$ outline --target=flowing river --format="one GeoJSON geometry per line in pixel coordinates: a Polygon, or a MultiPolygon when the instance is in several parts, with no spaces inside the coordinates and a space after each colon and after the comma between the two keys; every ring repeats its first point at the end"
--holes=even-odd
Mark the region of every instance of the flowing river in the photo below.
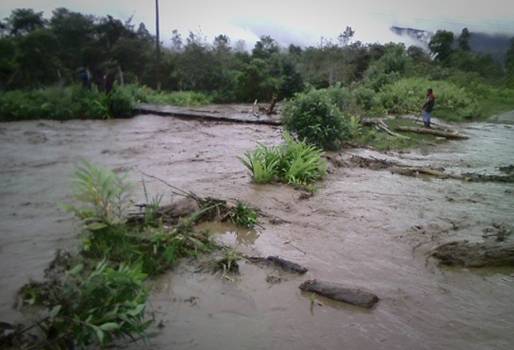
{"type": "MultiPolygon", "coordinates": [[[[210,229],[220,232],[220,239],[246,253],[256,255],[278,255],[310,268],[306,276],[289,275],[243,262],[240,276],[232,280],[197,271],[193,264],[184,263],[155,282],[149,307],[160,327],[154,327],[149,348],[160,349],[512,349],[514,345],[514,269],[483,269],[441,268],[426,255],[436,244],[457,239],[481,240],[483,231],[495,224],[514,225],[514,185],[502,183],[469,183],[458,180],[414,178],[361,168],[334,167],[313,197],[302,200],[300,192],[283,185],[255,185],[250,183],[250,176],[237,157],[254,148],[257,142],[269,145],[281,143],[281,127],[190,121],[141,114],[133,119],[101,121],[32,121],[0,124],[0,312],[2,321],[22,320],[21,314],[13,308],[17,290],[30,279],[39,279],[58,248],[77,250],[79,225],[60,205],[71,201],[71,182],[74,167],[82,158],[126,174],[133,183],[140,184],[145,172],[159,177],[174,185],[201,195],[244,200],[278,220],[263,219],[261,228],[248,232],[227,226],[214,226],[210,229]],[[316,278],[370,289],[382,299],[373,310],[365,310],[319,298],[314,300],[297,288],[307,278],[316,278]],[[280,278],[280,283],[267,283],[266,278],[270,275],[280,278]]],[[[513,113],[496,123],[475,123],[463,125],[461,131],[470,136],[469,140],[448,142],[405,153],[392,153],[384,155],[411,164],[442,167],[451,172],[498,173],[498,167],[514,164],[514,138],[513,113]]],[[[168,193],[168,189],[156,180],[144,178],[150,193],[168,193]]],[[[143,201],[142,186],[135,186],[134,197],[143,201]]],[[[348,150],[352,153],[382,156],[367,150],[348,150]]],[[[141,344],[131,344],[128,348],[141,349],[141,344]]]]}

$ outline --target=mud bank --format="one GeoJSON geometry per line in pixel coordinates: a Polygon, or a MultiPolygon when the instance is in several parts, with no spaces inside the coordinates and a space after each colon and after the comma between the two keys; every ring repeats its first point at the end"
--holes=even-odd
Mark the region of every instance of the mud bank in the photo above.
{"type": "MultiPolygon", "coordinates": [[[[436,244],[462,239],[481,241],[484,229],[495,223],[514,225],[512,200],[513,183],[466,183],[458,180],[414,178],[393,174],[386,170],[334,167],[314,197],[299,200],[301,193],[283,185],[253,185],[244,167],[237,158],[257,143],[276,144],[281,142],[281,128],[264,125],[247,125],[193,121],[142,115],[130,120],[50,122],[27,122],[0,124],[0,232],[0,263],[1,267],[0,312],[6,320],[15,320],[20,316],[12,307],[16,290],[30,278],[38,279],[58,248],[72,248],[77,241],[75,222],[59,208],[59,203],[70,201],[70,179],[74,164],[81,158],[126,172],[134,182],[141,181],[143,172],[155,175],[179,187],[202,195],[245,200],[263,211],[265,217],[256,231],[242,232],[221,227],[221,240],[236,247],[247,255],[284,257],[310,269],[304,276],[285,273],[242,262],[240,277],[232,282],[206,273],[196,272],[195,266],[186,263],[159,279],[151,301],[156,320],[164,326],[151,341],[151,348],[160,349],[242,349],[331,349],[335,348],[360,349],[511,349],[514,339],[512,328],[514,321],[514,271],[494,270],[441,269],[426,256],[436,244]],[[380,296],[381,302],[371,311],[318,298],[314,304],[297,286],[312,278],[365,287],[380,296]],[[280,283],[268,283],[270,275],[280,278],[280,283]]],[[[501,124],[471,124],[464,127],[469,139],[406,153],[384,155],[394,160],[421,166],[442,167],[456,173],[495,173],[501,167],[513,164],[514,130],[501,124]]],[[[147,188],[154,193],[167,193],[166,186],[145,177],[147,188]]],[[[375,153],[365,150],[353,150],[354,154],[367,156],[375,153]]]]}

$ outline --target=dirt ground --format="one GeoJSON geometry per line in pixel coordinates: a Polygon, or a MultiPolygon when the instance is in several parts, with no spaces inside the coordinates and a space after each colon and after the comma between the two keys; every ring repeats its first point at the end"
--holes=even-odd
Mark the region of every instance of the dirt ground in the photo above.
{"type": "MultiPolygon", "coordinates": [[[[129,120],[53,122],[37,121],[0,124],[0,312],[2,320],[19,320],[21,315],[12,308],[17,290],[30,279],[38,279],[58,248],[75,249],[78,237],[77,222],[60,208],[60,204],[71,201],[71,176],[78,161],[84,159],[125,172],[136,185],[144,178],[143,172],[157,176],[174,185],[201,195],[245,200],[267,214],[256,231],[247,232],[224,226],[215,229],[222,240],[252,255],[278,255],[309,267],[306,276],[291,275],[249,264],[242,264],[240,277],[233,281],[205,273],[198,273],[194,264],[185,263],[156,281],[150,307],[155,313],[157,327],[148,347],[152,349],[475,349],[512,349],[514,342],[514,269],[442,269],[426,255],[436,244],[456,239],[480,240],[484,230],[496,223],[514,225],[513,184],[469,183],[457,180],[403,177],[386,171],[331,166],[330,173],[313,197],[300,200],[301,192],[284,185],[254,185],[238,157],[258,143],[277,144],[281,142],[281,127],[192,121],[148,115],[141,115],[129,120]],[[369,289],[382,299],[373,310],[365,310],[321,299],[313,300],[298,289],[303,280],[316,278],[369,289]],[[281,283],[266,283],[268,275],[281,278],[281,283]]],[[[506,124],[466,124],[462,131],[471,138],[402,154],[392,153],[384,155],[367,150],[347,150],[343,157],[353,154],[389,158],[413,164],[441,167],[456,173],[474,172],[495,173],[498,167],[514,164],[514,129],[506,124]]],[[[151,193],[167,193],[166,186],[147,177],[145,181],[151,193]]],[[[142,201],[141,186],[136,186],[134,196],[142,201]]],[[[142,344],[131,344],[128,348],[141,349],[142,344]]]]}

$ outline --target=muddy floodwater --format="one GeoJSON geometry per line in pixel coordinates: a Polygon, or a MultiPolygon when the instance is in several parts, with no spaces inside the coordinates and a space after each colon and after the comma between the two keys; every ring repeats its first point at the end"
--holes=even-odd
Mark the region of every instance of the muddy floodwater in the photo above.
{"type": "MultiPolygon", "coordinates": [[[[483,269],[441,268],[426,255],[436,244],[457,239],[481,240],[484,230],[494,224],[514,225],[514,184],[470,183],[458,180],[404,177],[387,171],[331,166],[330,173],[313,197],[300,199],[302,193],[284,185],[254,185],[238,157],[258,143],[276,144],[281,142],[281,127],[190,121],[147,115],[141,115],[129,120],[56,122],[36,121],[0,124],[0,314],[3,321],[21,320],[21,316],[13,307],[16,291],[30,279],[39,279],[57,248],[76,249],[79,229],[76,221],[59,206],[71,200],[71,176],[78,161],[83,158],[127,174],[136,185],[144,178],[150,193],[168,193],[165,186],[142,173],[155,175],[174,185],[201,195],[244,200],[263,211],[262,226],[251,232],[220,224],[209,228],[220,233],[219,239],[250,255],[278,255],[310,268],[305,276],[291,275],[265,267],[242,263],[240,276],[231,280],[207,273],[198,272],[195,264],[184,263],[155,281],[149,309],[155,313],[156,324],[148,348],[157,349],[514,349],[514,269],[483,269]],[[297,287],[310,277],[368,289],[380,297],[380,302],[370,311],[303,294],[297,287]]],[[[443,167],[450,172],[498,173],[498,167],[514,164],[514,128],[506,124],[476,123],[464,125],[460,131],[471,137],[467,140],[449,142],[405,153],[380,154],[367,150],[350,150],[345,153],[391,158],[410,164],[443,167]]],[[[144,199],[140,186],[135,186],[134,197],[144,199]]],[[[131,344],[130,349],[143,349],[143,344],[131,344]]]]}

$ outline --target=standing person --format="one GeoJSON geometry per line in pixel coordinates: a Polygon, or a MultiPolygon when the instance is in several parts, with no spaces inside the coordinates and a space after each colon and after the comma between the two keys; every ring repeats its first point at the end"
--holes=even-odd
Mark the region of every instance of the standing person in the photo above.
{"type": "Polygon", "coordinates": [[[426,100],[422,108],[422,112],[424,125],[426,128],[430,128],[431,118],[431,114],[435,104],[435,97],[431,88],[430,87],[427,91],[426,100]]]}

